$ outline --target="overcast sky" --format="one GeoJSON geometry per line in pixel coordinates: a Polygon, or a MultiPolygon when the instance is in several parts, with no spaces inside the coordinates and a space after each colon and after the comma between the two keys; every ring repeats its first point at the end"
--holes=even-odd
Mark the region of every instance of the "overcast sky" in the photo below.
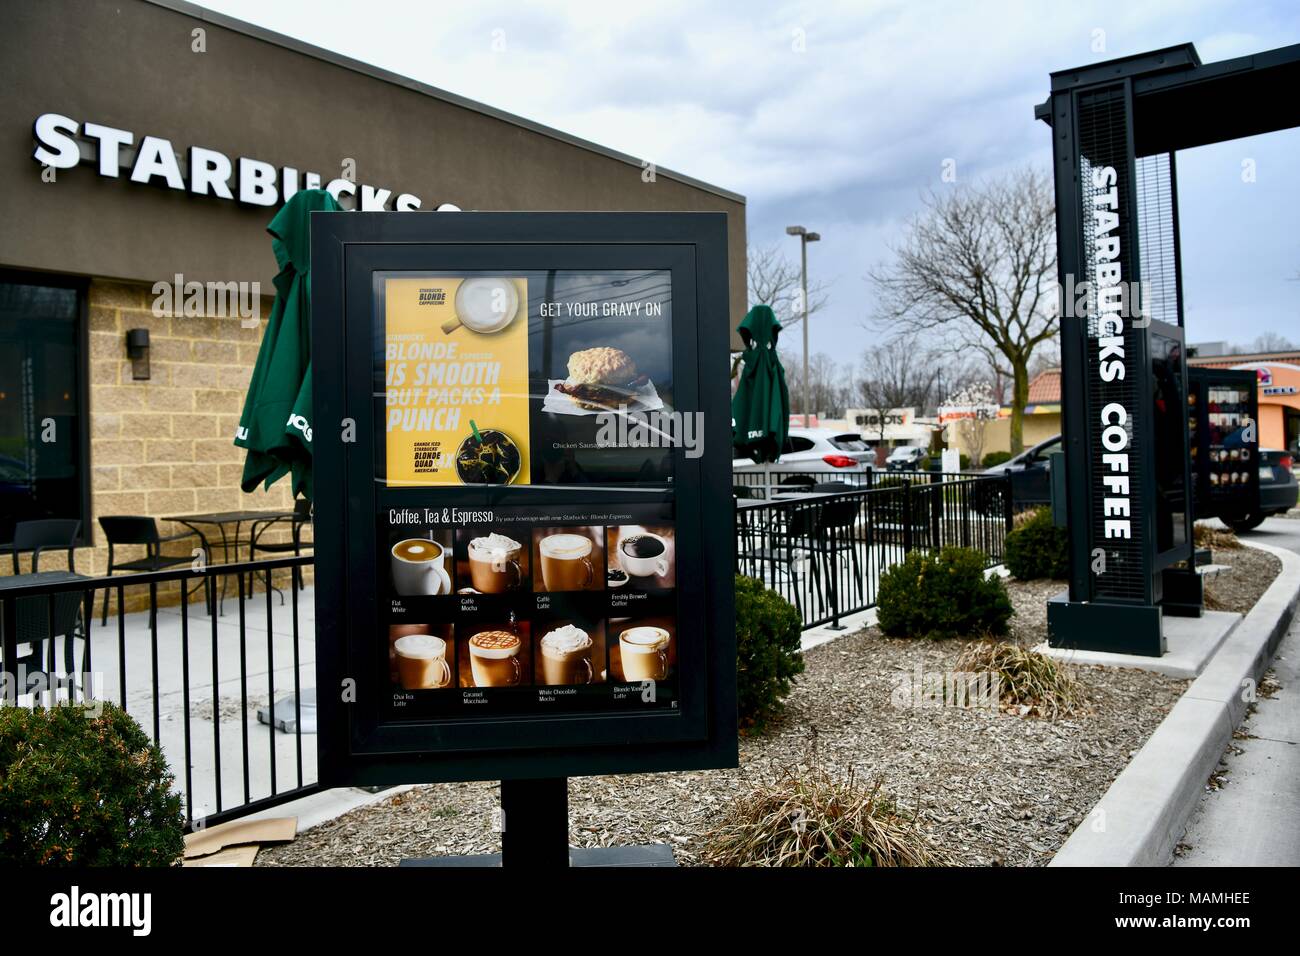
{"type": "MultiPolygon", "coordinates": [[[[797,222],[823,235],[810,249],[810,274],[829,283],[829,304],[812,319],[812,348],[849,362],[876,338],[862,327],[873,306],[866,270],[882,259],[925,188],[950,188],[940,178],[945,160],[955,160],[959,184],[1028,164],[1050,166],[1049,128],[1033,119],[1032,108],[1047,96],[1048,72],[1188,41],[1195,43],[1204,63],[1300,42],[1300,4],[1287,0],[1268,2],[980,2],[703,3],[671,0],[539,4],[485,0],[469,3],[206,0],[205,6],[551,126],[746,195],[750,245],[782,243],[793,257],[799,248],[783,227],[797,222]]],[[[1300,131],[1294,130],[1178,154],[1188,340],[1246,342],[1268,330],[1300,340],[1300,235],[1300,131]],[[1255,182],[1243,182],[1242,163],[1253,159],[1255,182]]]]}

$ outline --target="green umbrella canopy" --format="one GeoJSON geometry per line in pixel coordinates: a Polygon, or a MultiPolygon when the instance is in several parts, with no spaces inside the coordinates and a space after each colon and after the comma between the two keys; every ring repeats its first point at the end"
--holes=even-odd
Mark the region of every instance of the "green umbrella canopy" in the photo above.
{"type": "Polygon", "coordinates": [[[776,342],[781,326],[771,308],[765,305],[757,305],[750,310],[738,327],[738,332],[746,346],[742,356],[744,366],[738,387],[732,400],[733,444],[738,454],[750,457],[757,462],[776,461],[786,441],[789,419],[789,396],[783,369],[776,354],[776,342]]]}
{"type": "Polygon", "coordinates": [[[294,494],[312,498],[312,426],[310,268],[310,214],[314,211],[343,211],[329,192],[317,189],[296,192],[268,225],[273,250],[280,270],[274,280],[276,296],[251,379],[234,444],[248,451],[241,483],[242,491],[251,492],[260,484],[265,488],[290,473],[294,494]]]}

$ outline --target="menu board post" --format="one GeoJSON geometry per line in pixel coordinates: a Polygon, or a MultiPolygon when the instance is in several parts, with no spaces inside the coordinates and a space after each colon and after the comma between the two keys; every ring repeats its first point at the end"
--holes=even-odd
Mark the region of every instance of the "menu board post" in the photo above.
{"type": "Polygon", "coordinates": [[[418,216],[360,212],[312,217],[318,771],[323,786],[503,780],[505,856],[540,862],[555,850],[570,776],[730,767],[737,765],[733,504],[730,488],[726,218],[718,213],[461,213],[418,216]]]}

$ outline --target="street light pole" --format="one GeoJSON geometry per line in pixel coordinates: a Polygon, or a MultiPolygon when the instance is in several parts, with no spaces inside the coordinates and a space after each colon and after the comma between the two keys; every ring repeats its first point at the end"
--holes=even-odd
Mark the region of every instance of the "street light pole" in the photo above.
{"type": "Polygon", "coordinates": [[[809,232],[802,226],[789,226],[786,230],[787,234],[800,236],[801,244],[801,304],[803,327],[803,348],[802,403],[805,429],[810,427],[809,382],[809,346],[808,335],[809,307],[807,285],[807,243],[820,240],[819,233],[809,232]]]}

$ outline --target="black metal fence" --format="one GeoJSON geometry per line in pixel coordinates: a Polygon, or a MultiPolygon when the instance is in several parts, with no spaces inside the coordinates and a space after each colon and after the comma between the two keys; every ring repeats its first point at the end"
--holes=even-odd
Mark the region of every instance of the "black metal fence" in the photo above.
{"type": "Polygon", "coordinates": [[[856,489],[865,489],[896,486],[905,480],[914,484],[928,484],[970,479],[980,475],[972,473],[953,474],[936,471],[894,470],[875,469],[864,471],[789,471],[777,468],[758,468],[744,471],[733,471],[733,490],[739,499],[775,500],[785,495],[807,493],[824,484],[844,484],[856,489]]]}
{"type": "MultiPolygon", "coordinates": [[[[314,605],[302,600],[297,582],[311,555],[101,578],[59,577],[7,585],[0,590],[4,682],[0,705],[90,705],[110,699],[135,717],[164,752],[177,779],[191,826],[211,825],[318,791],[314,736],[304,742],[303,691],[314,693],[314,605]],[[216,591],[222,582],[237,583],[238,607],[214,616],[204,601],[159,608],[159,589],[179,585],[186,592],[216,591]],[[117,610],[102,627],[93,611],[112,592],[117,610]],[[126,596],[147,593],[146,611],[128,614],[126,596]],[[292,706],[274,707],[292,692],[292,706]]],[[[774,500],[739,499],[735,519],[737,569],[782,594],[797,607],[807,628],[875,605],[881,573],[913,551],[960,545],[981,549],[990,565],[1000,562],[1011,517],[1010,485],[1005,477],[959,477],[937,482],[930,473],[889,473],[867,484],[816,485],[821,491],[774,500]]]]}
{"type": "Polygon", "coordinates": [[[0,704],[94,706],[94,701],[113,701],[131,714],[164,751],[184,798],[187,820],[192,827],[215,824],[316,791],[314,737],[303,743],[303,689],[314,687],[313,607],[300,599],[299,580],[312,557],[306,556],[108,577],[25,582],[0,589],[4,685],[0,704]],[[216,589],[222,582],[237,583],[238,608],[212,615],[205,602],[158,607],[158,588],[179,582],[184,594],[202,582],[216,589]],[[116,592],[117,613],[103,627],[93,611],[109,592],[116,592]],[[259,710],[275,721],[274,704],[292,693],[292,707],[278,713],[287,731],[257,720],[259,710]],[[128,615],[124,598],[146,588],[149,610],[128,615]]]}
{"type": "Polygon", "coordinates": [[[952,478],[933,482],[927,472],[922,482],[905,477],[867,487],[816,485],[818,492],[773,501],[738,498],[736,512],[737,571],[760,580],[796,606],[806,627],[839,622],[839,617],[875,606],[881,574],[915,550],[934,551],[947,546],[975,547],[986,555],[989,567],[1002,562],[1005,538],[1013,519],[1010,481],[1005,476],[952,478]]]}

